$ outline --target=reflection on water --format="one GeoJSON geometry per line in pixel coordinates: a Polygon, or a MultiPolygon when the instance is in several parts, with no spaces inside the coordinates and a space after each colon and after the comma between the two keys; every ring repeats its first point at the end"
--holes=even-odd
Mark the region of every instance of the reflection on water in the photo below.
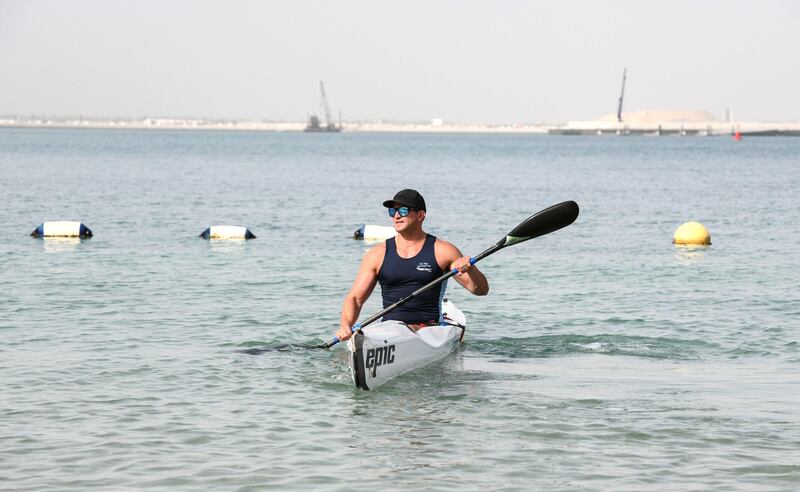
{"type": "Polygon", "coordinates": [[[385,241],[385,239],[367,238],[369,239],[364,239],[362,240],[365,246],[366,246],[370,247],[383,242],[385,241]]]}
{"type": "Polygon", "coordinates": [[[223,253],[240,252],[244,250],[247,240],[240,238],[216,238],[208,240],[211,250],[216,253],[223,253]]]}
{"type": "Polygon", "coordinates": [[[60,253],[72,251],[81,243],[82,239],[77,237],[44,237],[42,240],[45,252],[50,253],[60,253]]]}
{"type": "Polygon", "coordinates": [[[679,263],[689,265],[704,260],[709,252],[710,246],[704,245],[675,245],[675,256],[679,263]]]}

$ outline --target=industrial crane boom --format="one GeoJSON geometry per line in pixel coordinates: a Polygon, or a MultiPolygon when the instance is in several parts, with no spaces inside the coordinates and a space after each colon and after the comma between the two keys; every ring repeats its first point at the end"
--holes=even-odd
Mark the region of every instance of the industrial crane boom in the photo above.
{"type": "Polygon", "coordinates": [[[619,99],[618,109],[617,114],[617,121],[622,123],[622,111],[624,94],[627,68],[625,68],[623,72],[623,76],[621,92],[619,99]]]}
{"type": "Polygon", "coordinates": [[[323,82],[320,80],[321,102],[321,106],[326,118],[325,123],[326,123],[326,127],[330,128],[332,126],[330,110],[327,99],[325,91],[323,82]]]}

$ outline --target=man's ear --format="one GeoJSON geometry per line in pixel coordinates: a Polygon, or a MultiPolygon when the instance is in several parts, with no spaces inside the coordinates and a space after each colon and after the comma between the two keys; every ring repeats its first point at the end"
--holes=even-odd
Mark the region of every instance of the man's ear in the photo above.
{"type": "Polygon", "coordinates": [[[420,210],[419,212],[420,216],[420,220],[424,220],[426,215],[426,212],[424,210],[420,210]]]}

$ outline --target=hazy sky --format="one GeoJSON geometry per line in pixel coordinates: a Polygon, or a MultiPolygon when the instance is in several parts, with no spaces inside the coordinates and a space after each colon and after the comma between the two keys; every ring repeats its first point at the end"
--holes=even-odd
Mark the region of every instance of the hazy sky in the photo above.
{"type": "Polygon", "coordinates": [[[438,117],[451,122],[528,123],[591,119],[616,111],[623,67],[628,69],[625,110],[672,108],[707,110],[721,119],[727,106],[738,120],[800,120],[800,1],[462,1],[450,0],[356,1],[24,0],[0,0],[0,115],[167,116],[298,121],[319,110],[319,80],[324,80],[332,111],[346,119],[427,120],[438,117]]]}

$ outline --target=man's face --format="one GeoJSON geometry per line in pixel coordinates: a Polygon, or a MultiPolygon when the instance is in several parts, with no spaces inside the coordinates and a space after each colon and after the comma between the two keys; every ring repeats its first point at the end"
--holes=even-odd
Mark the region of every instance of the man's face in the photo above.
{"type": "Polygon", "coordinates": [[[425,215],[424,211],[414,209],[395,202],[389,209],[389,213],[394,212],[392,219],[394,227],[397,232],[402,232],[409,229],[409,228],[420,227],[425,215]]]}

